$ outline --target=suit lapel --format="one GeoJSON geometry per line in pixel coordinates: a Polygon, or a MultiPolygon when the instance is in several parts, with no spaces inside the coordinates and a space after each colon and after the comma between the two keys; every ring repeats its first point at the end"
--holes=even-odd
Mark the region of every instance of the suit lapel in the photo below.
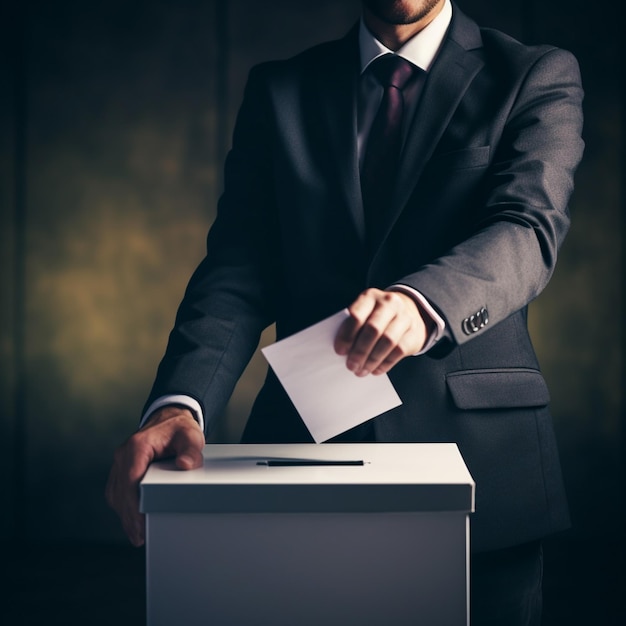
{"type": "Polygon", "coordinates": [[[417,109],[408,131],[403,150],[395,193],[391,203],[387,227],[379,240],[382,244],[404,208],[407,204],[424,167],[430,158],[446,127],[472,81],[483,65],[480,55],[468,54],[468,50],[482,47],[482,40],[477,25],[463,14],[455,5],[453,19],[449,33],[436,60],[427,76],[417,109]]]}
{"type": "Polygon", "coordinates": [[[360,240],[365,242],[365,231],[359,173],[357,147],[357,101],[359,72],[358,23],[339,43],[341,47],[328,61],[319,76],[319,86],[320,109],[327,131],[331,147],[330,154],[334,162],[332,170],[336,172],[344,201],[360,240]]]}
{"type": "MultiPolygon", "coordinates": [[[[448,34],[440,52],[427,77],[420,100],[405,141],[395,193],[390,203],[389,218],[379,240],[381,246],[409,200],[422,171],[470,84],[483,65],[482,58],[467,51],[483,47],[479,27],[454,5],[453,19],[448,34]]],[[[357,107],[359,72],[358,23],[339,43],[325,63],[321,64],[316,88],[323,123],[328,133],[330,157],[334,161],[332,169],[336,172],[343,199],[360,241],[365,243],[366,239],[357,150],[357,107]]]]}

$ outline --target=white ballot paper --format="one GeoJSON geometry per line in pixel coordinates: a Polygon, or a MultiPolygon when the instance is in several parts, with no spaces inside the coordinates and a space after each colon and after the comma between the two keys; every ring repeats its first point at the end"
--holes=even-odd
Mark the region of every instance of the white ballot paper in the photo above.
{"type": "Polygon", "coordinates": [[[402,402],[387,375],[358,377],[346,368],[346,357],[337,354],[332,344],[341,323],[350,315],[344,310],[306,329],[262,349],[263,353],[292,401],[316,443],[325,441],[388,410],[400,406],[402,402]]]}

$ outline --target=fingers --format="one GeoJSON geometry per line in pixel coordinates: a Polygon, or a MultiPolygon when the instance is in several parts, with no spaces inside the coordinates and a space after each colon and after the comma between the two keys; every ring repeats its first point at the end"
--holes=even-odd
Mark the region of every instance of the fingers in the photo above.
{"type": "Polygon", "coordinates": [[[137,547],[143,545],[145,534],[145,518],[139,511],[139,496],[138,485],[146,471],[152,456],[149,450],[143,447],[137,439],[132,437],[116,450],[105,493],[107,502],[112,509],[118,514],[123,528],[130,542],[137,547]]]}
{"type": "Polygon", "coordinates": [[[131,543],[136,546],[142,546],[145,540],[145,516],[139,512],[139,484],[152,461],[167,457],[175,456],[177,467],[184,470],[200,467],[203,463],[202,452],[205,437],[190,412],[176,407],[167,407],[156,412],[143,429],[133,435],[116,450],[105,492],[107,503],[118,514],[123,528],[131,543]]]}
{"type": "Polygon", "coordinates": [[[340,327],[335,339],[335,349],[338,354],[343,356],[349,354],[365,322],[373,310],[376,304],[376,297],[369,292],[375,290],[369,290],[362,293],[348,309],[350,315],[343,323],[340,327]]]}
{"type": "Polygon", "coordinates": [[[426,327],[415,301],[407,294],[370,289],[361,294],[349,308],[350,317],[341,325],[335,340],[335,349],[338,354],[346,356],[346,366],[358,376],[365,376],[371,373],[379,375],[387,372],[403,358],[419,351],[426,341],[426,327]]]}
{"type": "Polygon", "coordinates": [[[406,317],[397,317],[391,319],[384,333],[380,335],[367,357],[359,375],[366,375],[369,371],[376,375],[382,374],[387,372],[401,359],[409,354],[408,350],[408,333],[410,329],[410,323],[406,317]]]}

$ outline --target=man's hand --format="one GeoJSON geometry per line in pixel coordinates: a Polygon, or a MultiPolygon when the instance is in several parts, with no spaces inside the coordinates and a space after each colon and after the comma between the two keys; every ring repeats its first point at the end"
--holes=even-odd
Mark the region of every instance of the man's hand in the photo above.
{"type": "Polygon", "coordinates": [[[342,324],[335,339],[335,349],[338,354],[347,356],[347,367],[358,376],[365,376],[370,373],[377,375],[386,373],[403,358],[417,353],[421,350],[427,340],[427,328],[416,302],[409,296],[401,292],[387,291],[371,288],[362,293],[349,308],[350,317],[342,324]]]}
{"type": "Polygon", "coordinates": [[[176,465],[180,469],[187,470],[199,467],[203,464],[202,450],[205,442],[203,434],[198,424],[189,410],[173,406],[167,406],[155,412],[141,429],[133,435],[116,450],[105,493],[107,502],[117,513],[130,542],[137,547],[143,545],[145,538],[145,516],[139,513],[139,483],[146,472],[150,463],[155,460],[174,456],[176,465]]]}

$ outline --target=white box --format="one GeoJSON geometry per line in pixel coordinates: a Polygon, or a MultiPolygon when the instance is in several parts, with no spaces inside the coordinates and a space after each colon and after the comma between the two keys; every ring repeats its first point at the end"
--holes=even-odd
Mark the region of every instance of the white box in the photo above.
{"type": "Polygon", "coordinates": [[[141,484],[141,509],[146,515],[148,626],[172,625],[251,626],[404,626],[459,626],[468,624],[469,550],[469,515],[474,505],[474,483],[455,444],[371,444],[206,445],[204,467],[187,472],[176,470],[172,462],[153,463],[141,484]],[[362,465],[267,466],[267,460],[294,462],[364,461],[362,465]]]}

